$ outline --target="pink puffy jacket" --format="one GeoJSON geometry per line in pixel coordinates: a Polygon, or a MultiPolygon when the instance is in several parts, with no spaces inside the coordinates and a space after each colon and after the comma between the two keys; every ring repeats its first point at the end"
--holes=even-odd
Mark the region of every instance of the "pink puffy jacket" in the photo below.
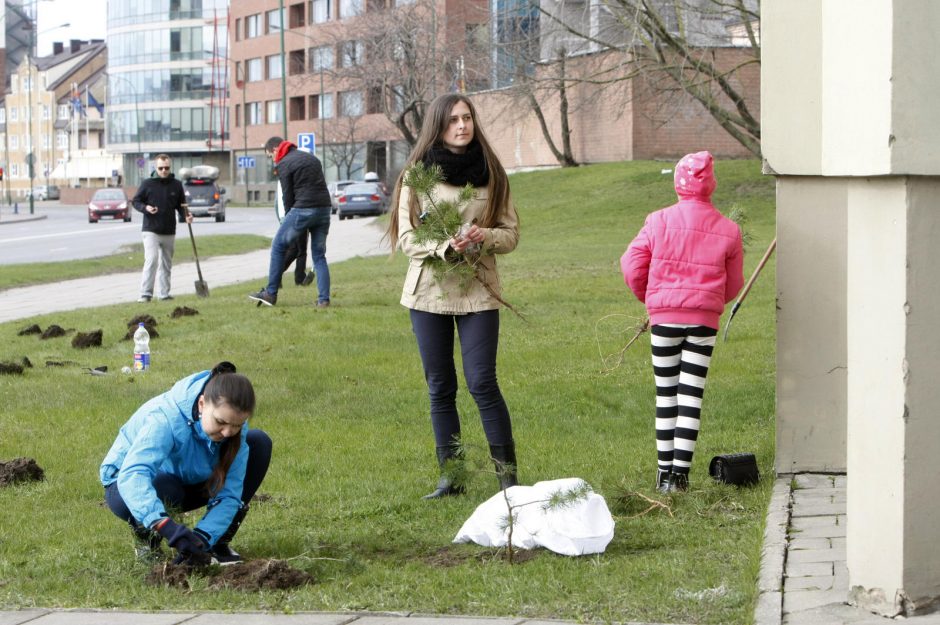
{"type": "Polygon", "coordinates": [[[675,168],[675,186],[679,199],[678,203],[650,214],[641,230],[621,258],[621,268],[626,282],[638,299],[646,304],[652,324],[674,323],[706,326],[717,329],[725,304],[735,298],[743,284],[743,254],[741,232],[737,224],[722,215],[709,201],[716,185],[712,155],[706,151],[684,156],[675,168]]]}

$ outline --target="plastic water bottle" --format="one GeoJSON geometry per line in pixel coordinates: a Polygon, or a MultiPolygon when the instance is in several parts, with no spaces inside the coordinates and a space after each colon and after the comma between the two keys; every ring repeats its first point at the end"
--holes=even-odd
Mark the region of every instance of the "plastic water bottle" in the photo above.
{"type": "Polygon", "coordinates": [[[149,345],[150,337],[143,322],[140,322],[138,328],[134,334],[134,364],[133,368],[135,372],[140,372],[149,370],[150,366],[150,350],[149,345]]]}

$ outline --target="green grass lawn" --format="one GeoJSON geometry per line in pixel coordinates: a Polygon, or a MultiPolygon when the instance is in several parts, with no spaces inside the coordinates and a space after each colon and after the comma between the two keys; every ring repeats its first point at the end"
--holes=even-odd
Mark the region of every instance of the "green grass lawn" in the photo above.
{"type": "MultiPolygon", "coordinates": [[[[0,290],[21,286],[54,282],[64,280],[131,271],[139,272],[144,262],[143,243],[136,243],[123,248],[115,254],[107,256],[63,262],[52,262],[6,265],[0,265],[0,290]]],[[[270,247],[271,239],[262,235],[209,235],[199,237],[198,248],[200,258],[208,258],[214,256],[237,254],[270,247]]],[[[192,248],[187,235],[183,234],[177,240],[173,257],[174,263],[181,263],[193,260],[192,248]]]]}
{"type": "MultiPolygon", "coordinates": [[[[0,460],[33,457],[46,472],[46,481],[0,489],[0,607],[68,607],[141,609],[362,610],[678,623],[748,623],[752,620],[765,511],[772,485],[774,429],[774,263],[772,259],[736,317],[727,342],[719,342],[713,358],[689,493],[671,498],[655,497],[654,392],[647,337],[640,338],[613,370],[608,365],[646,313],[623,284],[618,259],[650,211],[673,202],[672,175],[662,175],[660,162],[631,162],[513,175],[511,183],[521,220],[521,242],[515,253],[500,259],[506,299],[527,314],[528,322],[503,313],[499,365],[501,386],[512,413],[522,483],[566,477],[583,477],[605,498],[616,520],[616,535],[604,554],[573,559],[538,550],[533,558],[511,566],[494,550],[450,542],[475,507],[495,492],[495,476],[473,475],[466,496],[431,502],[421,500],[437,480],[425,385],[407,311],[398,304],[405,268],[404,257],[357,259],[332,266],[333,307],[317,311],[311,289],[285,288],[275,308],[256,308],[246,298],[244,285],[214,289],[211,298],[180,297],[176,303],[198,308],[200,315],[175,319],[154,305],[160,336],[151,342],[153,371],[129,377],[116,372],[131,361],[132,342],[122,341],[126,321],[149,308],[132,303],[0,324],[0,361],[28,357],[37,366],[21,376],[0,375],[0,460]],[[233,361],[256,385],[259,405],[251,425],[268,431],[275,443],[273,463],[260,492],[270,496],[255,504],[233,545],[248,558],[281,557],[312,574],[317,583],[292,591],[266,592],[208,591],[197,581],[191,591],[143,585],[146,566],[133,561],[130,531],[103,506],[97,468],[121,424],[144,401],[168,388],[176,379],[225,359],[233,361]],[[764,479],[758,487],[740,490],[711,483],[706,468],[713,454],[742,451],[756,452],[764,479]],[[69,337],[42,341],[16,332],[33,322],[85,331],[103,328],[104,346],[82,351],[71,348],[69,337]],[[643,513],[648,506],[636,493],[665,502],[670,509],[643,513]],[[84,374],[80,367],[107,365],[113,373],[99,378],[84,374]],[[43,367],[45,360],[74,360],[71,367],[43,367]]],[[[774,236],[774,180],[761,176],[759,162],[719,162],[716,204],[726,213],[734,204],[747,210],[751,241],[744,270],[748,276],[774,236]]],[[[473,401],[462,387],[459,400],[470,457],[483,463],[485,441],[473,401]]]]}

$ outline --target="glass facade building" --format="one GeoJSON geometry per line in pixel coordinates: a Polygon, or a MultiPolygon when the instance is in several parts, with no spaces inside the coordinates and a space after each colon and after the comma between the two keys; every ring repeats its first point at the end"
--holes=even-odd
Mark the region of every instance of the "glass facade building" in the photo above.
{"type": "Polygon", "coordinates": [[[107,39],[108,52],[107,141],[109,151],[123,154],[125,184],[133,184],[150,175],[151,161],[156,154],[167,153],[173,158],[174,170],[200,164],[212,164],[224,172],[229,172],[228,82],[228,0],[109,0],[107,39]]]}

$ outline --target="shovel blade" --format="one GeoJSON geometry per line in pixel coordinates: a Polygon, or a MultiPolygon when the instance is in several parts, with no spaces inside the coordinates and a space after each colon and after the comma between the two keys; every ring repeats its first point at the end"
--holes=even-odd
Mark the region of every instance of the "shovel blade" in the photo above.
{"type": "Polygon", "coordinates": [[[205,298],[209,296],[209,287],[205,281],[198,280],[194,283],[197,296],[205,298]]]}

